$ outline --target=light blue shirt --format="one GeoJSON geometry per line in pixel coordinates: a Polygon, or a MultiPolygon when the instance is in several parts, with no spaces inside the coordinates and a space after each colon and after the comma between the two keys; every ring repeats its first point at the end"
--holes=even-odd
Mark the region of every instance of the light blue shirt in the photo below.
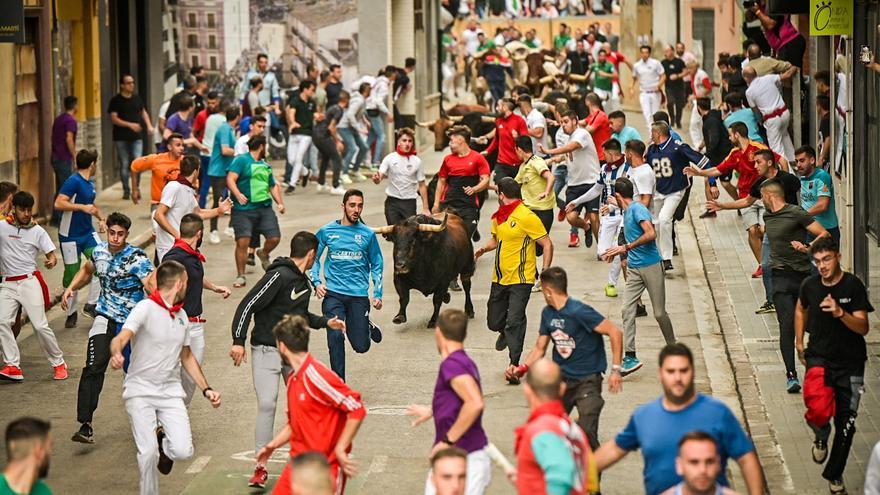
{"type": "Polygon", "coordinates": [[[641,141],[642,139],[638,131],[634,128],[630,126],[626,126],[618,133],[613,133],[612,138],[619,141],[622,149],[625,148],[626,143],[631,140],[637,140],[641,141]]]}
{"type": "Polygon", "coordinates": [[[255,69],[250,69],[243,80],[240,91],[240,100],[243,101],[247,98],[247,94],[250,89],[250,80],[255,76],[259,76],[262,78],[263,88],[259,93],[260,104],[265,107],[273,103],[277,103],[281,101],[279,86],[275,73],[271,70],[265,73],[262,73],[255,69]]]}
{"type": "Polygon", "coordinates": [[[754,141],[764,143],[764,141],[759,132],[758,122],[754,113],[750,108],[743,108],[741,109],[730,113],[726,119],[724,119],[724,125],[729,128],[733,123],[740,122],[744,123],[747,127],[749,132],[749,138],[754,141]]]}
{"type": "MultiPolygon", "coordinates": [[[[640,223],[644,221],[652,221],[652,217],[647,208],[640,201],[632,201],[624,213],[624,235],[627,243],[633,242],[644,234],[644,230],[640,223]]],[[[651,241],[633,248],[627,253],[627,263],[630,268],[641,268],[653,265],[662,261],[662,259],[655,241],[651,241]]]]}
{"type": "Polygon", "coordinates": [[[356,297],[368,297],[371,277],[373,284],[373,298],[381,299],[383,294],[383,260],[380,246],[374,232],[362,222],[346,227],[338,220],[324,225],[316,234],[319,242],[315,262],[310,273],[311,279],[316,286],[325,283],[328,290],[340,294],[356,297]],[[326,248],[328,254],[324,260],[324,282],[321,278],[321,259],[326,248]]]}
{"type": "Polygon", "coordinates": [[[823,212],[814,216],[815,220],[819,222],[824,229],[832,229],[838,227],[838,221],[836,213],[835,198],[832,179],[829,173],[823,169],[817,168],[809,177],[800,177],[801,185],[801,207],[807,211],[815,205],[820,197],[829,197],[829,203],[828,208],[823,212]]]}

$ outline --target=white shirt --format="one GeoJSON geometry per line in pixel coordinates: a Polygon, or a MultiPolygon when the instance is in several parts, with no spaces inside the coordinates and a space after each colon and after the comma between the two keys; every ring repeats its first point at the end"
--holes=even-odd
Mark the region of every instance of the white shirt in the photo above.
{"type": "Polygon", "coordinates": [[[634,197],[646,194],[653,195],[655,191],[655,186],[656,178],[654,170],[649,164],[646,163],[636,167],[631,166],[629,170],[628,175],[634,186],[634,197]]]}
{"type": "Polygon", "coordinates": [[[388,196],[400,199],[415,199],[419,197],[419,182],[425,181],[425,175],[421,160],[418,156],[413,155],[406,157],[400,155],[396,152],[392,152],[386,156],[382,161],[379,168],[379,172],[387,177],[388,183],[385,191],[388,196]]]}
{"type": "Polygon", "coordinates": [[[568,166],[567,185],[574,186],[597,182],[599,177],[600,168],[600,164],[596,148],[591,135],[586,129],[578,127],[569,137],[569,142],[576,142],[580,144],[580,148],[572,152],[568,166]]]}
{"type": "Polygon", "coordinates": [[[4,219],[0,219],[0,275],[7,277],[33,274],[37,269],[36,258],[40,251],[47,254],[55,250],[55,246],[48,234],[41,226],[37,225],[30,228],[18,228],[10,224],[4,219]]]}
{"type": "Polygon", "coordinates": [[[712,95],[711,90],[711,82],[707,73],[702,69],[697,69],[692,82],[693,87],[700,91],[700,93],[706,92],[701,97],[707,97],[711,98],[712,95]],[[705,81],[709,81],[709,88],[707,91],[705,81]]]}
{"type": "MultiPolygon", "coordinates": [[[[560,124],[556,133],[555,138],[556,147],[562,147],[566,145],[570,140],[569,136],[564,130],[560,124]]],[[[567,166],[571,155],[567,154],[563,156],[564,160],[556,165],[558,166],[567,166]]]]}
{"type": "Polygon", "coordinates": [[[134,335],[131,340],[131,352],[128,369],[123,385],[123,399],[138,397],[181,398],[185,396],[180,377],[180,354],[183,346],[189,346],[190,336],[187,313],[181,309],[172,318],[167,310],[150,299],[144,299],[137,304],[123,324],[123,328],[132,331],[134,335]]]}
{"type": "Polygon", "coordinates": [[[530,131],[537,128],[541,128],[544,129],[544,133],[541,138],[537,138],[530,136],[532,143],[534,153],[539,153],[538,144],[542,144],[545,148],[549,148],[549,132],[546,127],[546,119],[542,113],[535,108],[533,108],[526,117],[527,126],[530,131]]]}
{"type": "MultiPolygon", "coordinates": [[[[159,203],[168,207],[165,217],[171,226],[178,230],[183,216],[194,212],[198,205],[196,195],[196,190],[177,181],[171,181],[163,187],[161,198],[159,203]]],[[[171,248],[175,242],[175,238],[159,226],[155,219],[155,210],[153,216],[153,227],[156,234],[155,245],[160,262],[164,256],[171,248]]]]}
{"type": "Polygon", "coordinates": [[[234,155],[237,156],[250,152],[248,142],[251,136],[248,133],[239,137],[236,141],[234,148],[234,155]]]}
{"type": "Polygon", "coordinates": [[[763,115],[767,115],[776,110],[785,106],[781,92],[777,86],[781,80],[779,75],[775,74],[768,74],[763,76],[758,77],[753,80],[746,91],[746,96],[749,106],[758,108],[759,112],[763,115]]]}
{"type": "Polygon", "coordinates": [[[201,156],[210,157],[212,153],[214,140],[217,130],[222,123],[226,122],[226,118],[224,112],[219,112],[210,115],[206,120],[202,144],[207,147],[208,151],[207,153],[201,152],[201,156]]]}
{"type": "Polygon", "coordinates": [[[657,91],[659,87],[660,77],[665,73],[662,64],[655,59],[649,58],[646,62],[640,59],[633,65],[633,73],[638,79],[640,87],[640,91],[645,92],[652,92],[657,91]]]}
{"type": "Polygon", "coordinates": [[[477,51],[480,45],[478,37],[479,33],[484,32],[479,28],[475,30],[465,29],[461,34],[462,38],[465,43],[465,48],[468,55],[474,55],[477,51]]]}
{"type": "Polygon", "coordinates": [[[880,495],[880,441],[873,447],[866,472],[864,487],[864,495],[880,495]]]}
{"type": "Polygon", "coordinates": [[[503,34],[499,33],[499,34],[495,36],[494,40],[493,40],[497,48],[501,48],[505,46],[506,43],[503,34]]]}

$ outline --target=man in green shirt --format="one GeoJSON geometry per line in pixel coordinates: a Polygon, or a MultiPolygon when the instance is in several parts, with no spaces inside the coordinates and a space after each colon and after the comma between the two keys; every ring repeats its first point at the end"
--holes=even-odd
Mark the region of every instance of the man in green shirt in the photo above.
{"type": "Polygon", "coordinates": [[[50,433],[51,423],[30,417],[24,417],[13,421],[7,426],[5,434],[5,444],[8,455],[8,463],[0,476],[0,495],[51,495],[51,491],[43,480],[47,476],[51,456],[52,440],[50,433]]]}
{"type": "MultiPolygon", "coordinates": [[[[555,204],[555,196],[553,192],[555,178],[543,158],[534,154],[532,139],[527,135],[522,135],[515,138],[516,152],[520,162],[515,180],[521,185],[521,191],[523,202],[540,220],[546,231],[550,232],[553,221],[553,211],[555,204]]],[[[532,292],[541,292],[540,278],[536,278],[532,292]]],[[[536,244],[536,256],[542,256],[543,252],[542,246],[536,244]]]]}
{"type": "Polygon", "coordinates": [[[269,254],[280,242],[280,230],[277,218],[271,207],[273,199],[277,203],[279,213],[284,214],[285,210],[280,191],[280,186],[275,182],[271,166],[264,161],[266,149],[266,138],[262,135],[256,135],[248,141],[249,152],[236,157],[231,164],[227,176],[227,186],[233,201],[233,207],[230,224],[235,232],[235,260],[238,274],[233,286],[239,288],[247,284],[244,275],[248,248],[252,236],[263,235],[266,239],[264,246],[255,253],[260,258],[264,270],[269,263],[269,254]]]}
{"type": "Polygon", "coordinates": [[[572,39],[569,33],[567,24],[561,23],[559,26],[559,34],[555,37],[553,41],[554,47],[557,51],[557,52],[565,48],[569,41],[572,39]]]}
{"type": "Polygon", "coordinates": [[[611,62],[607,60],[607,51],[601,48],[598,53],[597,61],[590,65],[590,74],[594,76],[593,90],[603,101],[607,101],[612,97],[613,84],[613,80],[615,76],[615,71],[614,66],[611,62]]]}

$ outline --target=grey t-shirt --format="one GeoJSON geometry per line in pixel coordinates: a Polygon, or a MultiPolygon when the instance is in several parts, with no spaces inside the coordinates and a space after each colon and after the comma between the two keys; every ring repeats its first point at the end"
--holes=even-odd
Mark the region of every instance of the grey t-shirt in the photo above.
{"type": "Polygon", "coordinates": [[[770,264],[773,268],[792,271],[805,272],[810,272],[812,266],[808,255],[794,249],[791,245],[791,241],[797,241],[804,242],[808,233],[807,227],[816,220],[798,205],[786,204],[779,210],[771,213],[769,209],[764,212],[765,228],[769,239],[770,249],[770,264]]]}
{"type": "Polygon", "coordinates": [[[338,125],[344,114],[344,110],[338,105],[333,105],[327,109],[324,120],[315,122],[314,133],[314,137],[325,138],[330,138],[329,127],[334,120],[335,120],[338,125]]]}

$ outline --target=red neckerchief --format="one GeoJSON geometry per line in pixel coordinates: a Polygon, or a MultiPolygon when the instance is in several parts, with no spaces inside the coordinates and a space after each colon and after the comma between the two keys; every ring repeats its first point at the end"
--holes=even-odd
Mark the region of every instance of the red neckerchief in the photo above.
{"type": "Polygon", "coordinates": [[[548,414],[562,418],[568,419],[568,417],[561,401],[556,400],[554,401],[548,402],[539,406],[532,411],[526,423],[517,427],[515,431],[516,438],[515,443],[515,452],[519,453],[520,447],[520,443],[524,434],[525,430],[529,424],[537,418],[542,415],[548,414]]]}
{"type": "Polygon", "coordinates": [[[606,163],[606,170],[609,171],[613,170],[613,169],[623,165],[624,161],[625,161],[625,157],[621,157],[618,161],[614,162],[610,162],[606,163]]]}
{"type": "Polygon", "coordinates": [[[9,213],[11,214],[7,215],[5,220],[11,225],[19,229],[28,229],[33,227],[37,225],[35,221],[31,217],[31,221],[27,224],[19,224],[13,213],[9,213]]]}
{"type": "Polygon", "coordinates": [[[180,174],[179,173],[177,177],[175,180],[180,183],[193,189],[195,189],[195,188],[191,182],[180,174]]]}
{"type": "Polygon", "coordinates": [[[506,205],[503,204],[499,206],[498,210],[493,214],[491,218],[499,224],[506,222],[508,218],[517,207],[522,204],[522,200],[516,200],[506,205]]]}
{"type": "Polygon", "coordinates": [[[206,260],[205,256],[199,251],[195,249],[182,239],[179,238],[175,240],[173,247],[178,247],[187,253],[196,256],[203,264],[206,260]]]}
{"type": "Polygon", "coordinates": [[[410,152],[406,152],[402,151],[401,147],[399,145],[396,147],[396,151],[400,156],[405,157],[407,157],[416,155],[416,151],[414,145],[411,149],[410,152]]]}
{"type": "Polygon", "coordinates": [[[163,299],[158,289],[154,291],[149,295],[149,299],[168,311],[172,319],[178,311],[180,311],[183,306],[182,302],[174,305],[169,308],[165,301],[163,299]]]}

